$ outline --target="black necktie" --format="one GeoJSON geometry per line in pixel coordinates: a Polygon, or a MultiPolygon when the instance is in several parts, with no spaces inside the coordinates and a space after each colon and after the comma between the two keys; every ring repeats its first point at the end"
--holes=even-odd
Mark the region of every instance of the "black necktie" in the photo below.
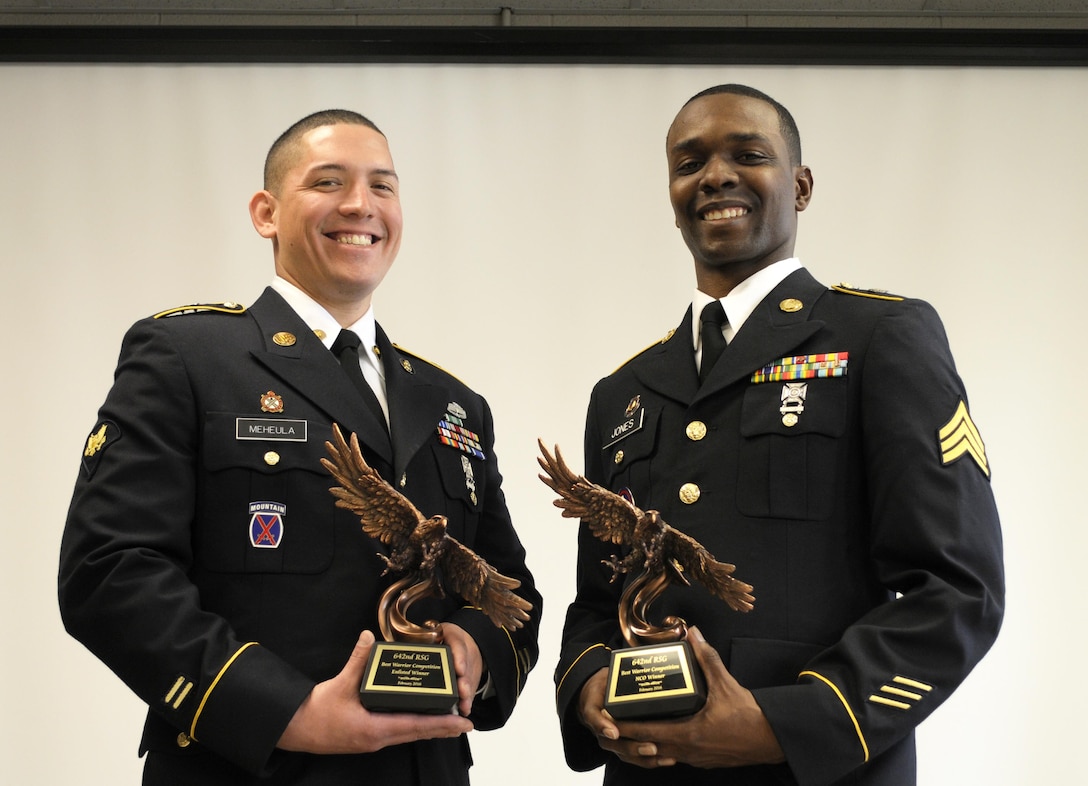
{"type": "Polygon", "coordinates": [[[699,372],[700,383],[705,381],[715,363],[726,347],[726,342],[723,335],[723,325],[727,321],[723,306],[719,300],[714,300],[702,309],[701,316],[701,360],[699,372]]]}
{"type": "Polygon", "coordinates": [[[361,341],[358,335],[350,330],[342,329],[330,349],[337,357],[347,375],[359,390],[365,401],[388,433],[388,425],[383,411],[375,393],[363,376],[360,365],[359,348],[361,341]]]}

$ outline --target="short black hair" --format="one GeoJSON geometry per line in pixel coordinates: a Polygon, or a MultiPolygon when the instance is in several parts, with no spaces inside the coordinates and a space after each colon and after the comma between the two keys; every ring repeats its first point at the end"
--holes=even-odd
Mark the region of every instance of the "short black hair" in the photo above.
{"type": "Polygon", "coordinates": [[[263,189],[273,192],[280,186],[283,176],[291,164],[290,152],[301,137],[308,132],[319,127],[340,124],[362,125],[384,135],[374,122],[357,112],[341,109],[329,109],[313,113],[296,122],[279,136],[269,150],[265,160],[263,176],[263,189]]]}
{"type": "Polygon", "coordinates": [[[800,134],[796,123],[792,115],[782,104],[756,88],[740,84],[722,84],[704,90],[691,97],[684,105],[685,107],[696,100],[707,96],[721,94],[729,94],[738,95],[762,101],[770,105],[778,113],[780,130],[787,145],[792,165],[800,165],[802,160],[800,134]]]}

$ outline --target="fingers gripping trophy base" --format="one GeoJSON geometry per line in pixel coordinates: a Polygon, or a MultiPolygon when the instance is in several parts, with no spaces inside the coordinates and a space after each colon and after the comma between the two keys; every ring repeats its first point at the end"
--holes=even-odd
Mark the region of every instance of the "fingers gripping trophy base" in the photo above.
{"type": "Polygon", "coordinates": [[[621,649],[613,651],[609,668],[604,708],[617,720],[647,720],[693,715],[705,704],[707,695],[705,681],[691,648],[685,640],[671,643],[621,649]]]}

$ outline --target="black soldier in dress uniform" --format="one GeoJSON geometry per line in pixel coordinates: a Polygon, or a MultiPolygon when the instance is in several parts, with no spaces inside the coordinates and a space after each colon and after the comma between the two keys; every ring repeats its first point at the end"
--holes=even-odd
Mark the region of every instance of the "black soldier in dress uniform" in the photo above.
{"type": "Polygon", "coordinates": [[[604,765],[607,784],[854,784],[904,786],[915,783],[914,729],[949,696],[993,643],[1003,618],[1004,590],[1000,527],[990,486],[990,466],[938,316],[926,302],[886,294],[820,285],[793,257],[798,215],[810,202],[813,185],[793,119],[779,103],[746,86],[726,85],[698,94],[681,109],[667,135],[670,194],[678,227],[694,257],[698,292],[678,328],[599,383],[591,395],[585,439],[586,476],[690,534],[754,587],[754,611],[736,615],[698,586],[669,588],[651,611],[681,617],[697,626],[689,635],[708,682],[707,704],[683,720],[617,722],[602,710],[609,650],[623,645],[615,612],[623,586],[603,564],[616,548],[597,540],[583,523],[580,533],[577,596],[568,609],[555,684],[567,761],[577,771],[604,765]],[[721,302],[725,317],[704,334],[700,321],[721,302]],[[709,349],[715,339],[728,342],[715,362],[709,349]]]}

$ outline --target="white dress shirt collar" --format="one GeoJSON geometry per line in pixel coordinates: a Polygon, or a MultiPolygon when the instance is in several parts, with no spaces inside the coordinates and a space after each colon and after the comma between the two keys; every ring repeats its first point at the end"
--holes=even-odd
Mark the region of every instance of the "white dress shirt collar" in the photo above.
{"type": "MultiPolygon", "coordinates": [[[[322,342],[329,350],[339,334],[341,327],[334,317],[321,305],[300,289],[282,277],[276,276],[270,286],[286,300],[288,304],[310,328],[319,336],[323,335],[322,342]]],[[[376,342],[376,322],[372,306],[359,320],[346,328],[356,333],[359,337],[365,352],[360,352],[361,366],[365,377],[377,393],[385,409],[384,390],[385,371],[375,352],[376,342]]]]}
{"type": "MultiPolygon", "coordinates": [[[[772,264],[747,278],[720,300],[724,308],[728,322],[722,330],[727,341],[731,341],[747,319],[763,299],[780,283],[789,275],[802,267],[799,258],[792,257],[772,264]]],[[[699,318],[703,308],[714,299],[696,288],[692,303],[692,314],[693,345],[698,357],[701,350],[701,324],[699,318]]]]}

